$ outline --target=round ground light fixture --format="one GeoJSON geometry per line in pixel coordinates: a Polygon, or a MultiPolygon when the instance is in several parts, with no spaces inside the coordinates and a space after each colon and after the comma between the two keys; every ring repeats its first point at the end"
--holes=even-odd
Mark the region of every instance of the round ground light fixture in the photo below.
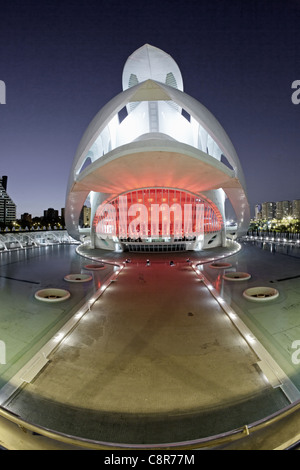
{"type": "Polygon", "coordinates": [[[74,283],[81,282],[87,282],[91,280],[92,280],[92,276],[88,274],[69,274],[64,277],[64,280],[70,282],[76,282],[74,283]]]}
{"type": "Polygon", "coordinates": [[[254,287],[252,288],[247,289],[243,292],[243,296],[248,300],[255,302],[263,302],[270,301],[275,299],[279,296],[279,292],[276,289],[267,287],[254,287]]]}
{"type": "Polygon", "coordinates": [[[96,264],[90,264],[85,266],[85,269],[92,270],[97,270],[104,269],[107,267],[104,264],[100,263],[96,264]]]}
{"type": "Polygon", "coordinates": [[[215,262],[211,264],[210,263],[210,268],[217,269],[221,269],[233,267],[232,266],[230,263],[222,262],[215,262]]]}
{"type": "Polygon", "coordinates": [[[223,275],[223,279],[230,281],[245,281],[251,278],[251,275],[247,273],[243,272],[228,272],[223,275]]]}
{"type": "Polygon", "coordinates": [[[35,293],[35,298],[38,300],[45,302],[61,302],[67,300],[70,296],[70,292],[66,290],[62,289],[52,288],[47,288],[49,289],[44,289],[40,290],[35,293]]]}

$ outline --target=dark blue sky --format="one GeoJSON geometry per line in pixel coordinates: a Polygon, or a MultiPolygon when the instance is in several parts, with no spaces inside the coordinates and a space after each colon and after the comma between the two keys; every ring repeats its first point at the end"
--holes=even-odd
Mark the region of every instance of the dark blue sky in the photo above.
{"type": "Polygon", "coordinates": [[[7,105],[0,105],[0,175],[8,175],[8,191],[18,207],[18,216],[25,211],[40,216],[47,207],[64,208],[67,182],[74,155],[81,137],[92,118],[105,103],[122,90],[121,80],[123,67],[129,55],[146,43],[159,47],[171,55],[178,64],[183,76],[185,92],[197,99],[213,113],[228,133],[238,153],[246,178],[249,200],[252,207],[257,203],[271,200],[300,199],[300,153],[300,105],[294,105],[291,100],[293,80],[300,80],[300,0],[163,0],[135,1],[96,0],[8,1],[2,0],[0,4],[0,79],[5,81],[7,89],[7,105]]]}

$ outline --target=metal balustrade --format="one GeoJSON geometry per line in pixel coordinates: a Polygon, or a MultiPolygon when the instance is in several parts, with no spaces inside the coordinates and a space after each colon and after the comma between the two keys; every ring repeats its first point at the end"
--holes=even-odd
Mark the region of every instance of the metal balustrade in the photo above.
{"type": "Polygon", "coordinates": [[[240,428],[217,435],[204,438],[181,442],[146,444],[133,444],[114,443],[92,440],[68,435],[49,429],[44,428],[21,418],[0,406],[0,445],[11,450],[21,450],[32,449],[36,450],[49,449],[53,450],[64,449],[127,450],[153,450],[157,449],[166,450],[228,449],[237,450],[284,450],[292,448],[300,441],[300,401],[274,414],[254,423],[246,424],[240,428]]]}

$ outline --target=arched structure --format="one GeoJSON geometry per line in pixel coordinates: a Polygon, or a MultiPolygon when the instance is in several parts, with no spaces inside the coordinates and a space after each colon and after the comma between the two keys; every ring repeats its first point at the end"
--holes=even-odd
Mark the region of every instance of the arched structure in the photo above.
{"type": "MultiPolygon", "coordinates": [[[[129,232],[129,221],[127,212],[127,233],[120,237],[119,231],[102,233],[98,222],[104,219],[120,220],[119,205],[114,202],[119,196],[124,216],[126,194],[140,195],[134,203],[143,204],[149,213],[150,208],[143,198],[147,194],[154,193],[153,203],[161,215],[158,223],[163,224],[161,209],[164,191],[180,196],[192,193],[194,204],[200,207],[192,209],[189,205],[187,211],[197,209],[203,229],[192,234],[185,230],[188,224],[183,216],[181,238],[177,232],[176,237],[182,239],[184,245],[191,237],[193,242],[185,245],[185,249],[199,250],[225,244],[226,233],[225,220],[225,198],[229,198],[238,218],[238,232],[243,233],[248,227],[250,213],[246,193],[244,177],[237,154],[227,134],[212,114],[199,102],[184,92],[181,73],[175,61],[166,53],[150,45],[145,45],[136,51],[128,58],[123,71],[123,91],[106,104],[93,119],[83,136],[76,153],[68,185],[66,205],[66,223],[69,234],[79,241],[80,233],[78,223],[81,209],[89,195],[91,206],[91,246],[114,250],[128,249],[128,241],[132,241],[129,232]],[[212,214],[212,226],[208,227],[205,217],[208,213],[212,214]],[[228,160],[230,167],[221,161],[222,155],[228,160]],[[108,205],[113,201],[112,208],[108,205]]],[[[174,233],[164,234],[160,231],[155,234],[143,232],[138,222],[141,213],[136,206],[128,206],[134,202],[126,196],[126,209],[136,216],[135,242],[144,247],[157,244],[176,250],[174,233]]],[[[173,203],[168,194],[168,204],[173,203]]]]}

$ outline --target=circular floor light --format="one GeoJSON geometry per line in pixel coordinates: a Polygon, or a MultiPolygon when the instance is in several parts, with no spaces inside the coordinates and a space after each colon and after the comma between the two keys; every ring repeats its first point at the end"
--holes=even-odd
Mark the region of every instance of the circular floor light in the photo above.
{"type": "Polygon", "coordinates": [[[264,302],[276,299],[279,295],[279,293],[276,289],[267,287],[255,287],[247,289],[243,292],[243,296],[248,300],[256,302],[264,302]]]}
{"type": "Polygon", "coordinates": [[[232,266],[230,263],[224,262],[215,262],[211,264],[210,263],[210,267],[214,269],[221,269],[233,267],[232,266]]]}
{"type": "Polygon", "coordinates": [[[44,289],[40,290],[35,293],[35,298],[38,300],[46,302],[59,302],[67,300],[70,296],[70,292],[64,289],[48,288],[49,289],[44,289]]]}
{"type": "Polygon", "coordinates": [[[81,282],[87,282],[91,280],[92,280],[92,276],[88,274],[69,274],[64,277],[64,280],[70,282],[76,282],[74,283],[81,282]]]}
{"type": "Polygon", "coordinates": [[[243,281],[247,280],[251,278],[251,275],[247,273],[243,272],[227,272],[229,273],[225,273],[223,276],[224,279],[230,281],[243,281]]]}
{"type": "Polygon", "coordinates": [[[104,269],[107,267],[104,264],[100,263],[96,264],[90,264],[85,266],[85,269],[92,270],[97,270],[104,269]]]}

